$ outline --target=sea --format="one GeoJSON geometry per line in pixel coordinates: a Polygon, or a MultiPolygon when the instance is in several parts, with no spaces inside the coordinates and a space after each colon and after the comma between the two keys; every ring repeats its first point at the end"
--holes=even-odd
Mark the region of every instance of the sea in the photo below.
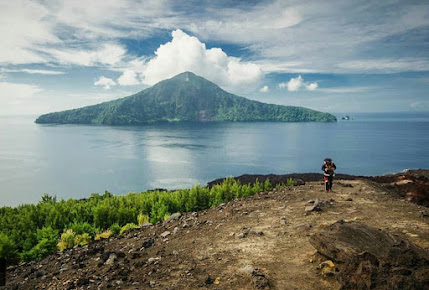
{"type": "Polygon", "coordinates": [[[214,179],[245,174],[278,174],[320,172],[324,157],[331,157],[337,166],[336,172],[357,175],[381,175],[399,172],[408,169],[429,168],[429,113],[414,113],[390,113],[350,114],[351,120],[341,120],[342,114],[337,114],[338,123],[281,123],[265,122],[213,123],[175,123],[138,126],[49,125],[33,123],[37,116],[0,116],[0,206],[16,206],[26,203],[37,203],[45,193],[61,199],[89,197],[93,192],[102,194],[106,191],[119,195],[158,188],[169,189],[188,188],[197,184],[204,185],[214,179]]]}

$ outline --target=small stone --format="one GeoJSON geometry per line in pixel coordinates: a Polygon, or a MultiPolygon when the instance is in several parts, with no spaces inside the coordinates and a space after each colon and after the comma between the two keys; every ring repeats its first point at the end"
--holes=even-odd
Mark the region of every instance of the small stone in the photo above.
{"type": "Polygon", "coordinates": [[[283,215],[280,219],[280,224],[285,225],[286,225],[286,217],[284,216],[283,215]]]}
{"type": "Polygon", "coordinates": [[[236,237],[239,238],[245,238],[247,236],[247,232],[242,232],[244,233],[240,233],[236,234],[236,237]]]}
{"type": "Polygon", "coordinates": [[[108,259],[105,263],[107,265],[113,265],[117,259],[117,255],[114,253],[110,254],[110,255],[108,259]]]}
{"type": "Polygon", "coordinates": [[[166,223],[167,223],[177,220],[181,217],[181,213],[175,213],[171,215],[166,221],[166,223]]]}
{"type": "Polygon", "coordinates": [[[148,263],[150,264],[154,264],[161,260],[161,257],[152,257],[148,259],[148,263]]]}
{"type": "Polygon", "coordinates": [[[254,269],[255,268],[251,265],[246,265],[246,266],[240,269],[239,270],[239,271],[247,274],[250,275],[253,273],[254,269]]]}
{"type": "Polygon", "coordinates": [[[173,231],[173,234],[177,234],[179,230],[178,226],[177,228],[176,226],[173,231]]]}
{"type": "Polygon", "coordinates": [[[46,275],[46,271],[40,270],[39,270],[35,272],[36,277],[38,278],[46,275]]]}
{"type": "Polygon", "coordinates": [[[261,231],[254,230],[250,230],[250,232],[249,233],[253,235],[262,236],[265,234],[261,231]]]}
{"type": "Polygon", "coordinates": [[[149,283],[151,287],[155,287],[156,286],[156,282],[154,281],[150,281],[149,283]]]}

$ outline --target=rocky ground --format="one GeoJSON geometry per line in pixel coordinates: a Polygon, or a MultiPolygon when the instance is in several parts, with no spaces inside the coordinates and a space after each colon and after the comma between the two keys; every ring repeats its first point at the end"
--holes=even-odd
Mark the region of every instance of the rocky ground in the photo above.
{"type": "MultiPolygon", "coordinates": [[[[373,258],[374,253],[362,255],[355,259],[365,260],[368,255],[371,263],[351,265],[341,260],[338,251],[351,248],[342,241],[343,249],[333,248],[328,242],[333,225],[354,225],[372,232],[376,229],[392,238],[385,238],[391,247],[397,247],[396,241],[405,241],[405,246],[417,250],[411,261],[419,269],[406,269],[399,264],[392,268],[399,277],[417,277],[422,284],[429,279],[429,262],[427,255],[429,248],[429,208],[410,202],[409,196],[400,193],[400,186],[416,181],[404,182],[408,177],[378,181],[366,179],[335,180],[333,193],[324,193],[322,181],[311,181],[299,186],[288,187],[261,193],[251,197],[234,201],[205,211],[172,216],[171,220],[162,224],[147,225],[123,235],[69,250],[50,256],[39,262],[28,263],[9,270],[7,274],[7,286],[3,289],[151,289],[324,289],[353,288],[354,282],[346,281],[343,273],[348,273],[356,279],[366,270],[370,277],[365,281],[367,287],[385,288],[397,285],[400,289],[404,284],[378,284],[370,279],[376,274],[390,280],[381,258],[373,258]],[[336,253],[332,256],[322,249],[329,249],[336,253]],[[379,275],[371,271],[384,272],[379,275]]],[[[407,284],[411,290],[421,284],[407,284]]],[[[358,250],[365,252],[360,244],[358,250]]],[[[387,257],[393,251],[387,251],[387,257]]],[[[427,182],[423,178],[419,182],[427,182]]]]}

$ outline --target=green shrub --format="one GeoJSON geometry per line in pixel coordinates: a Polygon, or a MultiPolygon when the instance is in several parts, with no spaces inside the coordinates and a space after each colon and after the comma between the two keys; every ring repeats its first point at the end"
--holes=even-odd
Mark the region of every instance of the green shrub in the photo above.
{"type": "Polygon", "coordinates": [[[114,223],[116,224],[111,225],[109,229],[113,234],[119,234],[121,230],[121,228],[118,223],[114,223]]]}
{"type": "MultiPolygon", "coordinates": [[[[117,222],[116,216],[117,208],[112,205],[106,203],[104,204],[99,204],[95,207],[93,211],[94,213],[94,226],[102,229],[106,229],[112,224],[116,222],[117,222]]],[[[106,197],[102,196],[104,197],[102,198],[106,200],[106,197]]]]}
{"type": "Polygon", "coordinates": [[[265,191],[271,190],[272,188],[272,186],[268,178],[267,178],[264,183],[264,187],[263,185],[265,191]]]}
{"type": "Polygon", "coordinates": [[[49,226],[50,227],[43,227],[42,229],[38,229],[36,234],[37,244],[29,250],[23,252],[21,257],[24,261],[39,260],[45,257],[50,254],[54,253],[57,249],[58,235],[59,235],[58,231],[53,229],[49,226]]]}
{"type": "Polygon", "coordinates": [[[54,251],[57,247],[61,250],[85,243],[95,236],[95,239],[108,238],[113,234],[135,227],[128,224],[136,222],[140,225],[148,221],[155,223],[167,219],[170,213],[203,210],[238,198],[247,197],[271,187],[268,180],[262,184],[258,181],[253,184],[242,184],[231,177],[227,177],[222,183],[211,188],[197,186],[172,192],[155,192],[132,193],[125,196],[114,196],[107,191],[103,195],[93,194],[86,200],[77,200],[71,199],[58,201],[55,197],[45,195],[40,203],[21,205],[15,208],[7,207],[0,207],[0,230],[3,235],[0,243],[6,244],[5,240],[12,241],[13,248],[26,260],[34,260],[39,259],[54,251]],[[60,239],[57,238],[62,231],[60,239]],[[119,225],[125,225],[122,229],[119,225]]]}
{"type": "Polygon", "coordinates": [[[18,253],[14,244],[13,240],[8,236],[2,233],[0,233],[0,259],[4,259],[8,261],[12,260],[17,257],[18,253]]]}
{"type": "Polygon", "coordinates": [[[290,178],[287,180],[287,186],[293,186],[294,184],[293,180],[294,179],[290,178]]]}
{"type": "Polygon", "coordinates": [[[92,238],[95,236],[96,232],[96,228],[91,225],[87,222],[80,223],[76,222],[73,222],[75,223],[69,225],[67,228],[71,229],[75,234],[80,235],[87,234],[92,238]]]}

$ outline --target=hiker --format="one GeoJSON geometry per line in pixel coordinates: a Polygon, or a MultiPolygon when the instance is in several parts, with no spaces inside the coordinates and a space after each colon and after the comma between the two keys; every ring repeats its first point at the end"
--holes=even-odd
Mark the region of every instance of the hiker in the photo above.
{"type": "Polygon", "coordinates": [[[324,163],[321,168],[324,173],[325,188],[326,192],[330,192],[332,190],[332,186],[333,178],[335,174],[334,171],[336,169],[336,165],[335,164],[332,160],[331,158],[325,158],[324,161],[324,163]]]}

